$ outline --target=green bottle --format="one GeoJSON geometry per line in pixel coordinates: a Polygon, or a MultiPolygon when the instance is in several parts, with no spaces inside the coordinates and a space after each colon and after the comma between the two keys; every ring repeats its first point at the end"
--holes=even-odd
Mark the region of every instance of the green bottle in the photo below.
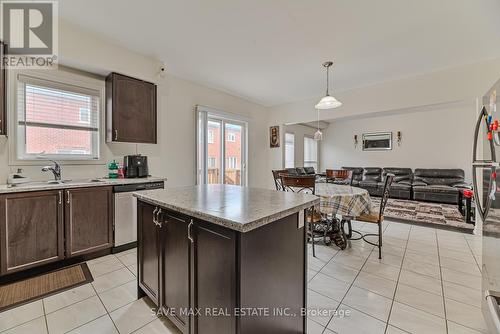
{"type": "Polygon", "coordinates": [[[108,166],[108,177],[111,179],[117,179],[118,177],[118,171],[119,167],[115,160],[112,161],[114,162],[109,163],[108,166]]]}

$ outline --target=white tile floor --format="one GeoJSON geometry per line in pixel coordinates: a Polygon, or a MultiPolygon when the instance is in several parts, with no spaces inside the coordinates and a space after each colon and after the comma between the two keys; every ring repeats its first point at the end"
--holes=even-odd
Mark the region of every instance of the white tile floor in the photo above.
{"type": "MultiPolygon", "coordinates": [[[[352,248],[340,252],[334,246],[328,247],[317,244],[315,259],[309,248],[309,279],[308,302],[310,310],[330,310],[332,315],[311,314],[308,319],[308,334],[404,333],[448,334],[487,333],[480,309],[480,281],[481,241],[479,237],[453,232],[391,222],[384,224],[384,242],[383,259],[379,261],[374,247],[362,241],[352,241],[352,248]]],[[[152,333],[165,334],[178,333],[167,320],[154,316],[151,311],[153,305],[146,299],[136,300],[136,249],[88,261],[95,282],[4,312],[0,314],[0,333],[92,333],[152,333]]],[[[373,231],[374,226],[354,222],[357,230],[373,231]]]]}

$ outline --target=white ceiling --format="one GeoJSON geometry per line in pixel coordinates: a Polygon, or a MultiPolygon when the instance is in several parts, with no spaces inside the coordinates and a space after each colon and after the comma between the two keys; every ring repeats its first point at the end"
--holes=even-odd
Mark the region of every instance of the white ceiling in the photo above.
{"type": "Polygon", "coordinates": [[[334,90],[344,90],[365,85],[493,58],[500,57],[500,0],[494,0],[139,0],[60,0],[60,14],[63,18],[135,51],[158,58],[166,63],[169,73],[249,99],[267,106],[271,106],[323,95],[325,81],[322,63],[326,60],[334,60],[334,90]]]}

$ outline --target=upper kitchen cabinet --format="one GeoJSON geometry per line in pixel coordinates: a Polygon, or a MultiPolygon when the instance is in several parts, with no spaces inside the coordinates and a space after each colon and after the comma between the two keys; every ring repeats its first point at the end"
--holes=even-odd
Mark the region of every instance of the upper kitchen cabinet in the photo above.
{"type": "Polygon", "coordinates": [[[0,61],[0,135],[7,135],[7,118],[6,95],[7,97],[6,90],[6,70],[3,65],[3,57],[6,52],[6,45],[2,42],[0,42],[0,58],[2,61],[0,61]]]}
{"type": "Polygon", "coordinates": [[[107,142],[153,143],[157,144],[157,88],[155,84],[116,73],[112,73],[106,78],[107,138],[107,142]]]}

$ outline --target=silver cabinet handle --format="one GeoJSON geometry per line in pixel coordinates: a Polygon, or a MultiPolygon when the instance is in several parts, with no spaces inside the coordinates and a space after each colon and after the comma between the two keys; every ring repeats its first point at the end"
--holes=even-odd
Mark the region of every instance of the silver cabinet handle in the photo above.
{"type": "Polygon", "coordinates": [[[153,212],[153,222],[156,226],[157,225],[156,214],[158,212],[158,208],[156,206],[153,212]]]}
{"type": "Polygon", "coordinates": [[[67,204],[70,204],[70,193],[67,189],[66,193],[67,197],[67,204]]]}
{"type": "Polygon", "coordinates": [[[118,139],[118,131],[116,128],[114,131],[114,140],[117,141],[118,139]]]}
{"type": "Polygon", "coordinates": [[[62,191],[59,191],[58,194],[58,204],[61,205],[62,203],[62,191]]]}
{"type": "Polygon", "coordinates": [[[192,236],[192,230],[193,220],[191,219],[190,223],[188,225],[188,238],[192,244],[193,242],[194,244],[194,240],[192,236]]]}
{"type": "Polygon", "coordinates": [[[162,212],[161,208],[160,207],[157,213],[156,224],[160,229],[162,226],[162,222],[158,220],[160,219],[159,217],[162,212]]]}

